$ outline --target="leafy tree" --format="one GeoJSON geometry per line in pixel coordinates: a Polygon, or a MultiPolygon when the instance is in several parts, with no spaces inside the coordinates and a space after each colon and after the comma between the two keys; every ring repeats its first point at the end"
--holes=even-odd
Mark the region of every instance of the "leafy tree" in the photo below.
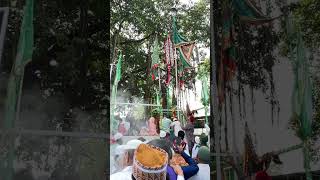
{"type": "MultiPolygon", "coordinates": [[[[26,69],[24,83],[24,97],[28,90],[40,85],[40,92],[33,92],[42,103],[48,105],[52,99],[58,98],[62,98],[64,102],[63,111],[46,113],[44,118],[46,126],[40,128],[53,130],[59,125],[63,131],[73,131],[81,129],[79,124],[86,124],[86,130],[105,132],[107,124],[105,110],[105,106],[109,103],[107,97],[109,90],[108,72],[109,66],[109,32],[106,24],[109,15],[107,11],[109,2],[101,0],[97,1],[73,0],[68,1],[56,0],[51,1],[35,0],[34,20],[35,42],[33,59],[26,69]],[[77,122],[77,117],[78,113],[74,112],[75,108],[78,112],[95,114],[86,119],[81,118],[81,123],[77,122]],[[58,115],[53,119],[50,114],[58,115]]],[[[106,142],[95,142],[83,147],[82,151],[77,151],[77,148],[84,143],[79,140],[72,140],[68,138],[53,138],[49,140],[39,137],[21,138],[16,150],[17,160],[24,163],[29,162],[33,163],[33,168],[53,174],[61,169],[68,170],[65,178],[77,175],[77,167],[79,164],[83,166],[82,168],[88,167],[88,176],[95,173],[97,176],[93,179],[100,179],[105,177],[93,171],[88,165],[88,160],[78,162],[79,156],[83,159],[85,152],[90,150],[94,146],[106,146],[106,142]],[[54,160],[59,160],[50,164],[44,161],[49,159],[54,160]],[[62,151],[56,152],[57,148],[62,151]]],[[[10,12],[3,59],[2,70],[8,74],[10,70],[16,55],[16,49],[19,37],[24,1],[1,1],[2,5],[10,7],[10,12]]],[[[107,162],[90,161],[96,168],[107,162]]],[[[40,110],[42,105],[35,101],[39,107],[40,110]]],[[[38,119],[42,118],[35,114],[38,119]]],[[[18,127],[21,122],[17,122],[18,127]]],[[[31,108],[30,110],[38,112],[31,108]]]]}
{"type": "MultiPolygon", "coordinates": [[[[170,13],[171,9],[174,5],[172,1],[160,1],[156,0],[148,1],[137,1],[112,1],[111,4],[112,9],[111,18],[111,38],[114,60],[116,59],[115,56],[116,49],[122,49],[124,53],[123,74],[122,79],[118,88],[130,93],[134,96],[138,97],[143,96],[145,101],[149,101],[152,96],[152,90],[157,88],[157,84],[150,81],[151,77],[150,73],[151,59],[151,48],[155,35],[157,34],[160,42],[163,42],[166,37],[166,33],[170,32],[171,24],[171,17],[170,13]]],[[[178,21],[178,28],[181,29],[181,33],[191,40],[197,40],[197,42],[209,44],[209,26],[208,17],[209,7],[207,1],[201,0],[193,6],[189,7],[182,5],[178,1],[176,6],[178,11],[177,17],[178,21]]],[[[192,78],[191,73],[187,75],[190,80],[192,78]]]]}

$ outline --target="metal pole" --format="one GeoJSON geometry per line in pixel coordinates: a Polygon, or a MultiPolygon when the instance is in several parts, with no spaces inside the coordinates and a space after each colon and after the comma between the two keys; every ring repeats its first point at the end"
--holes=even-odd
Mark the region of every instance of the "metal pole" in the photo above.
{"type": "Polygon", "coordinates": [[[20,119],[21,103],[22,95],[23,86],[24,78],[24,69],[22,69],[21,76],[21,81],[18,94],[17,108],[15,120],[17,123],[20,119]]]}
{"type": "MultiPolygon", "coordinates": [[[[177,60],[176,53],[176,49],[174,46],[174,55],[175,67],[175,71],[176,85],[176,98],[177,108],[175,109],[178,109],[179,105],[179,98],[177,97],[179,97],[178,93],[179,95],[179,88],[178,77],[177,70],[178,72],[177,67],[177,60]]],[[[179,114],[180,114],[177,110],[177,115],[179,118],[179,114]]]]}
{"type": "Polygon", "coordinates": [[[217,88],[216,77],[216,73],[217,67],[216,69],[215,44],[215,38],[216,34],[215,31],[216,23],[214,19],[216,11],[218,10],[218,5],[217,0],[210,1],[210,3],[211,8],[210,9],[210,39],[210,53],[211,73],[211,79],[210,83],[211,89],[210,93],[211,95],[210,101],[211,101],[212,106],[211,110],[214,112],[210,113],[214,119],[214,129],[215,147],[216,159],[215,157],[216,163],[216,174],[217,180],[221,180],[221,165],[220,148],[219,135],[220,137],[219,130],[219,118],[218,107],[217,88]]]}
{"type": "Polygon", "coordinates": [[[161,92],[161,81],[160,68],[158,68],[158,72],[159,80],[159,96],[161,92]]]}
{"type": "Polygon", "coordinates": [[[9,134],[13,134],[14,136],[19,135],[29,135],[48,136],[59,136],[64,137],[83,138],[93,138],[104,139],[108,139],[110,138],[108,134],[98,133],[91,133],[73,132],[54,131],[50,130],[30,130],[18,128],[12,128],[10,129],[0,129],[0,134],[4,134],[5,135],[9,133],[9,134]]]}
{"type": "Polygon", "coordinates": [[[150,104],[136,103],[113,103],[112,101],[111,105],[134,105],[149,106],[155,106],[160,107],[161,105],[154,104],[150,104]]]}
{"type": "Polygon", "coordinates": [[[110,64],[110,82],[112,79],[112,73],[114,64],[110,64]]]}

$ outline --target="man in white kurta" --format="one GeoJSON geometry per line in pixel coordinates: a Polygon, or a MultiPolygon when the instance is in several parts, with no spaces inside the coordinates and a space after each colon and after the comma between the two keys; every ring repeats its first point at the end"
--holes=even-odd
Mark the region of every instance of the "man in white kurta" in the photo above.
{"type": "Polygon", "coordinates": [[[199,162],[198,164],[199,170],[197,174],[189,178],[189,180],[210,180],[210,165],[209,167],[210,159],[210,151],[208,147],[204,146],[202,146],[201,148],[200,146],[197,157],[199,162]]]}
{"type": "Polygon", "coordinates": [[[134,151],[139,145],[143,143],[142,141],[134,139],[127,142],[127,144],[123,145],[121,145],[121,149],[122,153],[120,158],[121,158],[119,163],[122,168],[122,170],[118,172],[113,174],[110,176],[110,180],[132,180],[132,176],[131,178],[132,173],[132,169],[133,161],[134,151]]]}

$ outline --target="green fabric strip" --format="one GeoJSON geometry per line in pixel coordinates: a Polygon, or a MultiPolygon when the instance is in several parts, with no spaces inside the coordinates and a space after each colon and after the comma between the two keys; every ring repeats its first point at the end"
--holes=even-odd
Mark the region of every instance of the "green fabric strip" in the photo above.
{"type": "MultiPolygon", "coordinates": [[[[7,96],[5,110],[4,124],[4,128],[14,128],[16,119],[19,114],[18,109],[19,104],[19,99],[21,98],[23,79],[25,66],[32,60],[34,41],[33,15],[34,5],[34,0],[27,0],[25,5],[23,14],[24,14],[20,31],[20,35],[18,45],[16,58],[10,75],[7,90],[7,96]]],[[[12,180],[13,176],[14,147],[14,137],[10,136],[9,141],[9,148],[8,153],[5,160],[1,160],[1,174],[4,180],[12,180]]]]}

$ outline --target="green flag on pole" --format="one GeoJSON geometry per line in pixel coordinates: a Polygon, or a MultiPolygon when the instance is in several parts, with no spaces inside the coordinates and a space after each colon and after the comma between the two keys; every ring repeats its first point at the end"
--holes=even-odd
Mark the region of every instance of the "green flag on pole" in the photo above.
{"type": "Polygon", "coordinates": [[[110,116],[111,128],[111,132],[112,134],[117,132],[117,122],[114,117],[114,114],[116,106],[117,88],[119,82],[121,78],[121,73],[122,59],[122,55],[121,50],[119,56],[118,61],[116,67],[116,75],[113,86],[112,85],[111,100],[111,107],[110,116]]]}
{"type": "Polygon", "coordinates": [[[181,60],[182,68],[190,68],[191,66],[190,61],[193,49],[195,45],[195,43],[193,42],[188,42],[184,37],[180,35],[176,26],[176,19],[177,18],[173,17],[173,41],[178,51],[180,61],[181,60]]]}
{"type": "MultiPolygon", "coordinates": [[[[33,15],[34,1],[32,0],[26,0],[26,4],[24,8],[23,18],[22,23],[20,30],[20,34],[17,51],[16,57],[11,72],[8,83],[7,92],[7,96],[5,110],[4,124],[4,128],[9,129],[14,128],[15,122],[19,115],[19,104],[21,96],[25,66],[32,60],[33,49],[34,45],[33,15]]],[[[2,164],[1,171],[2,169],[1,175],[4,175],[4,180],[12,180],[13,174],[14,145],[14,139],[11,135],[10,141],[9,150],[5,161],[2,161],[1,166],[2,164]]]]}
{"type": "Polygon", "coordinates": [[[292,100],[293,118],[297,118],[297,121],[299,125],[297,134],[301,139],[304,143],[303,153],[304,155],[304,167],[306,171],[306,179],[311,180],[312,178],[311,174],[309,145],[308,142],[310,138],[312,131],[311,127],[312,121],[312,90],[311,83],[308,70],[308,64],[306,56],[305,47],[304,47],[301,34],[298,32],[296,52],[296,59],[294,63],[294,71],[295,75],[294,84],[294,88],[292,96],[292,100]]]}
{"type": "Polygon", "coordinates": [[[295,121],[298,126],[296,130],[297,136],[302,140],[303,144],[304,166],[307,180],[312,180],[311,170],[310,165],[310,159],[311,159],[309,150],[310,146],[309,141],[311,137],[312,133],[312,95],[312,88],[310,76],[309,71],[309,67],[308,60],[306,54],[306,48],[305,48],[300,29],[294,22],[292,17],[289,16],[287,19],[287,33],[290,40],[290,58],[292,62],[293,66],[294,78],[294,84],[292,96],[292,120],[295,121]]]}
{"type": "Polygon", "coordinates": [[[14,121],[16,117],[16,113],[18,100],[20,93],[20,87],[22,83],[23,79],[24,71],[25,66],[32,60],[33,46],[34,42],[33,41],[33,0],[27,0],[24,9],[24,15],[20,32],[20,36],[18,44],[18,48],[16,58],[10,75],[9,80],[7,91],[8,95],[7,97],[5,117],[5,128],[13,128],[14,124],[14,121]]]}
{"type": "Polygon", "coordinates": [[[311,133],[312,111],[312,90],[311,83],[308,70],[308,64],[306,56],[305,48],[302,41],[302,37],[299,31],[298,34],[296,53],[297,57],[294,63],[294,72],[295,76],[294,83],[294,90],[292,96],[292,102],[293,102],[292,106],[294,115],[298,118],[300,126],[298,134],[301,139],[306,140],[310,137],[311,133]]]}
{"type": "Polygon", "coordinates": [[[203,105],[204,105],[205,109],[205,117],[206,123],[208,123],[208,119],[207,114],[209,103],[209,97],[208,82],[206,77],[203,77],[202,82],[201,100],[203,105]]]}
{"type": "Polygon", "coordinates": [[[156,37],[153,45],[151,58],[152,58],[151,70],[152,72],[152,80],[155,80],[158,75],[159,77],[158,72],[158,68],[160,63],[160,59],[159,55],[160,49],[158,42],[158,38],[156,37]]]}
{"type": "Polygon", "coordinates": [[[172,96],[173,90],[172,85],[169,85],[166,89],[166,94],[167,92],[166,96],[167,94],[167,109],[171,109],[172,107],[172,96]]]}

